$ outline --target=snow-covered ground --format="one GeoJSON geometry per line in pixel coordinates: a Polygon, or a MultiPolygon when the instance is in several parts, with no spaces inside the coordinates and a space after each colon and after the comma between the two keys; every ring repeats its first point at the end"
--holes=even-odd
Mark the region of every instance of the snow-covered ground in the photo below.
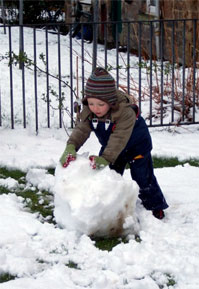
{"type": "MultiPolygon", "coordinates": [[[[75,230],[63,228],[41,221],[36,214],[32,214],[24,208],[23,198],[18,197],[14,193],[0,195],[0,274],[9,274],[17,277],[16,279],[0,284],[0,289],[64,289],[81,289],[85,288],[100,289],[156,289],[160,288],[195,289],[199,287],[199,220],[199,168],[187,165],[169,168],[155,169],[155,173],[169,205],[165,219],[161,220],[156,219],[137,201],[135,212],[139,220],[138,233],[142,242],[136,242],[134,234],[129,234],[129,243],[122,243],[114,247],[111,252],[99,250],[86,234],[81,234],[75,230]],[[69,264],[74,265],[73,269],[69,264]]],[[[54,191],[55,177],[47,172],[47,168],[55,168],[65,147],[65,143],[68,137],[64,129],[50,129],[40,128],[37,136],[34,131],[34,113],[32,97],[30,91],[30,104],[28,112],[29,124],[26,129],[21,128],[20,119],[21,109],[17,110],[20,105],[21,97],[15,96],[18,124],[14,130],[4,126],[0,128],[0,167],[5,167],[9,169],[19,169],[27,173],[26,180],[32,188],[37,187],[41,190],[54,191]]],[[[167,157],[177,157],[181,160],[199,159],[199,125],[194,125],[180,127],[162,128],[150,128],[154,146],[152,154],[156,156],[167,157]]],[[[74,186],[80,193],[82,182],[82,178],[86,178],[90,187],[96,187],[96,199],[98,195],[97,189],[102,187],[101,181],[72,165],[66,169],[74,176],[74,186]]],[[[94,135],[92,136],[81,149],[78,154],[96,154],[100,148],[94,135]]],[[[4,178],[0,177],[0,186],[4,186],[11,190],[20,185],[13,178],[4,178]]],[[[2,96],[6,95],[9,85],[6,85],[6,67],[4,62],[1,72],[1,90],[2,96]],[[2,84],[3,73],[5,78],[2,84]]],[[[4,123],[9,113],[10,108],[4,97],[1,102],[4,109],[4,123]]],[[[127,169],[121,182],[130,182],[130,173],[127,169]]],[[[109,191],[118,193],[119,187],[109,183],[109,191]]],[[[41,109],[39,120],[41,127],[45,120],[45,115],[41,109]]],[[[107,223],[112,216],[112,210],[106,214],[107,223]]],[[[107,180],[112,172],[107,169],[107,180]]],[[[38,82],[42,90],[42,78],[38,82]]],[[[2,35],[1,47],[5,39],[2,35]]],[[[42,45],[41,37],[38,45],[42,45]]],[[[16,90],[19,82],[16,81],[16,90]]],[[[15,77],[21,77],[16,73],[15,77]]],[[[131,225],[130,219],[127,225],[131,225]]],[[[30,90],[31,85],[26,88],[30,90]]]]}
{"type": "MultiPolygon", "coordinates": [[[[0,272],[19,276],[19,279],[0,284],[1,289],[12,289],[69,288],[73,289],[80,288],[127,288],[146,289],[167,288],[168,278],[175,280],[175,288],[182,289],[196,289],[199,284],[199,247],[198,240],[199,196],[198,192],[199,178],[199,168],[188,165],[169,168],[155,169],[155,173],[170,206],[166,211],[166,218],[161,221],[156,219],[137,202],[136,213],[139,219],[139,233],[142,243],[137,243],[131,234],[129,243],[116,245],[111,252],[103,251],[96,248],[90,238],[84,234],[80,235],[75,231],[60,228],[48,223],[42,223],[35,215],[28,212],[23,208],[22,198],[17,197],[13,194],[0,195],[0,272]],[[78,265],[78,269],[70,268],[66,266],[70,261],[78,265]]],[[[47,173],[46,168],[55,167],[65,146],[66,135],[64,130],[42,130],[37,136],[23,129],[10,130],[0,128],[0,167],[17,168],[27,172],[27,179],[29,183],[42,189],[53,191],[55,177],[47,173]]],[[[167,130],[151,129],[154,146],[153,154],[160,156],[174,156],[180,159],[199,158],[199,126],[194,126],[177,128],[174,134],[167,130]]],[[[86,152],[97,153],[98,145],[93,135],[87,144],[81,149],[81,153],[86,152]]],[[[12,178],[0,179],[0,184],[12,188],[18,185],[12,178]]],[[[96,182],[96,178],[87,177],[88,186],[96,186],[96,198],[97,196],[97,189],[102,184],[96,182]]],[[[81,189],[81,176],[83,172],[78,170],[79,178],[74,180],[74,188],[81,189]]],[[[130,175],[128,169],[123,177],[130,182],[130,175]]],[[[107,223],[111,216],[107,212],[107,223]]],[[[112,184],[112,190],[118,190],[112,184]]],[[[66,169],[73,170],[72,166],[66,169]]]]}

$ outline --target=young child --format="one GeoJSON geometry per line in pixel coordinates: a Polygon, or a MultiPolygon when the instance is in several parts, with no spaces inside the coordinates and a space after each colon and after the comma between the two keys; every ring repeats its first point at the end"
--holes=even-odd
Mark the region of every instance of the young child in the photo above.
{"type": "Polygon", "coordinates": [[[147,210],[151,210],[153,214],[156,218],[161,219],[165,216],[164,211],[168,206],[154,174],[151,153],[152,147],[152,143],[148,128],[144,120],[141,116],[137,116],[133,106],[128,96],[124,93],[116,89],[115,81],[109,73],[105,69],[98,67],[92,73],[87,81],[85,89],[85,96],[82,102],[84,106],[80,116],[80,121],[74,129],[68,140],[66,148],[60,159],[61,164],[64,165],[67,159],[76,159],[76,153],[89,137],[91,132],[94,131],[101,145],[99,156],[91,156],[94,167],[99,168],[109,165],[110,168],[122,175],[127,164],[129,164],[132,179],[137,182],[139,188],[139,196],[143,205],[147,210]]]}

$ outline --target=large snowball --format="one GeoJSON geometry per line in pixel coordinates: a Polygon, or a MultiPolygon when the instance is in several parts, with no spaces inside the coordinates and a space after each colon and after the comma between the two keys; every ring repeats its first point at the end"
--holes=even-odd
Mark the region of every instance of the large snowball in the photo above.
{"type": "Polygon", "coordinates": [[[71,162],[67,168],[63,168],[59,163],[55,172],[54,203],[55,204],[54,215],[56,220],[59,225],[69,230],[74,230],[90,236],[116,236],[124,234],[125,223],[125,219],[134,216],[135,206],[138,193],[138,189],[136,185],[133,181],[125,179],[114,171],[109,169],[109,167],[99,170],[94,170],[90,167],[88,159],[80,156],[75,161],[71,162]]]}

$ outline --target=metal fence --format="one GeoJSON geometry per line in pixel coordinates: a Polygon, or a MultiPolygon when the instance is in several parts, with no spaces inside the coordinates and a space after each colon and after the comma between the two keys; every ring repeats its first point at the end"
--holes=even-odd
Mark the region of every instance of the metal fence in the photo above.
{"type": "Polygon", "coordinates": [[[1,72],[0,81],[0,126],[9,126],[13,128],[17,125],[22,125],[24,128],[35,125],[36,132],[41,127],[62,127],[69,117],[71,126],[73,128],[77,114],[74,108],[74,101],[78,109],[83,95],[85,82],[93,68],[93,64],[106,67],[115,78],[117,87],[130,95],[133,101],[138,104],[141,112],[147,122],[148,126],[166,126],[186,124],[199,124],[199,118],[198,110],[199,106],[198,50],[199,45],[198,28],[198,19],[180,20],[141,21],[80,23],[56,24],[56,31],[52,30],[52,24],[43,26],[31,25],[31,27],[3,25],[0,26],[0,68],[1,72]],[[34,121],[30,116],[34,109],[34,121]],[[64,27],[65,34],[61,34],[64,27]]]}

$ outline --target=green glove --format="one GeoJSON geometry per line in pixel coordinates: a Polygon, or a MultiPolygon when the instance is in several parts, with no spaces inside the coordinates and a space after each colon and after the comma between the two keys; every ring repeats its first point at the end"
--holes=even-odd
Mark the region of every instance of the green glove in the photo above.
{"type": "Polygon", "coordinates": [[[66,167],[68,165],[67,163],[76,158],[76,153],[75,146],[72,144],[68,144],[65,149],[60,159],[60,163],[61,163],[63,167],[66,163],[66,167]]]}
{"type": "Polygon", "coordinates": [[[108,165],[109,165],[109,162],[104,159],[103,157],[99,156],[90,156],[89,158],[91,162],[91,165],[93,169],[98,169],[103,168],[108,165]]]}

